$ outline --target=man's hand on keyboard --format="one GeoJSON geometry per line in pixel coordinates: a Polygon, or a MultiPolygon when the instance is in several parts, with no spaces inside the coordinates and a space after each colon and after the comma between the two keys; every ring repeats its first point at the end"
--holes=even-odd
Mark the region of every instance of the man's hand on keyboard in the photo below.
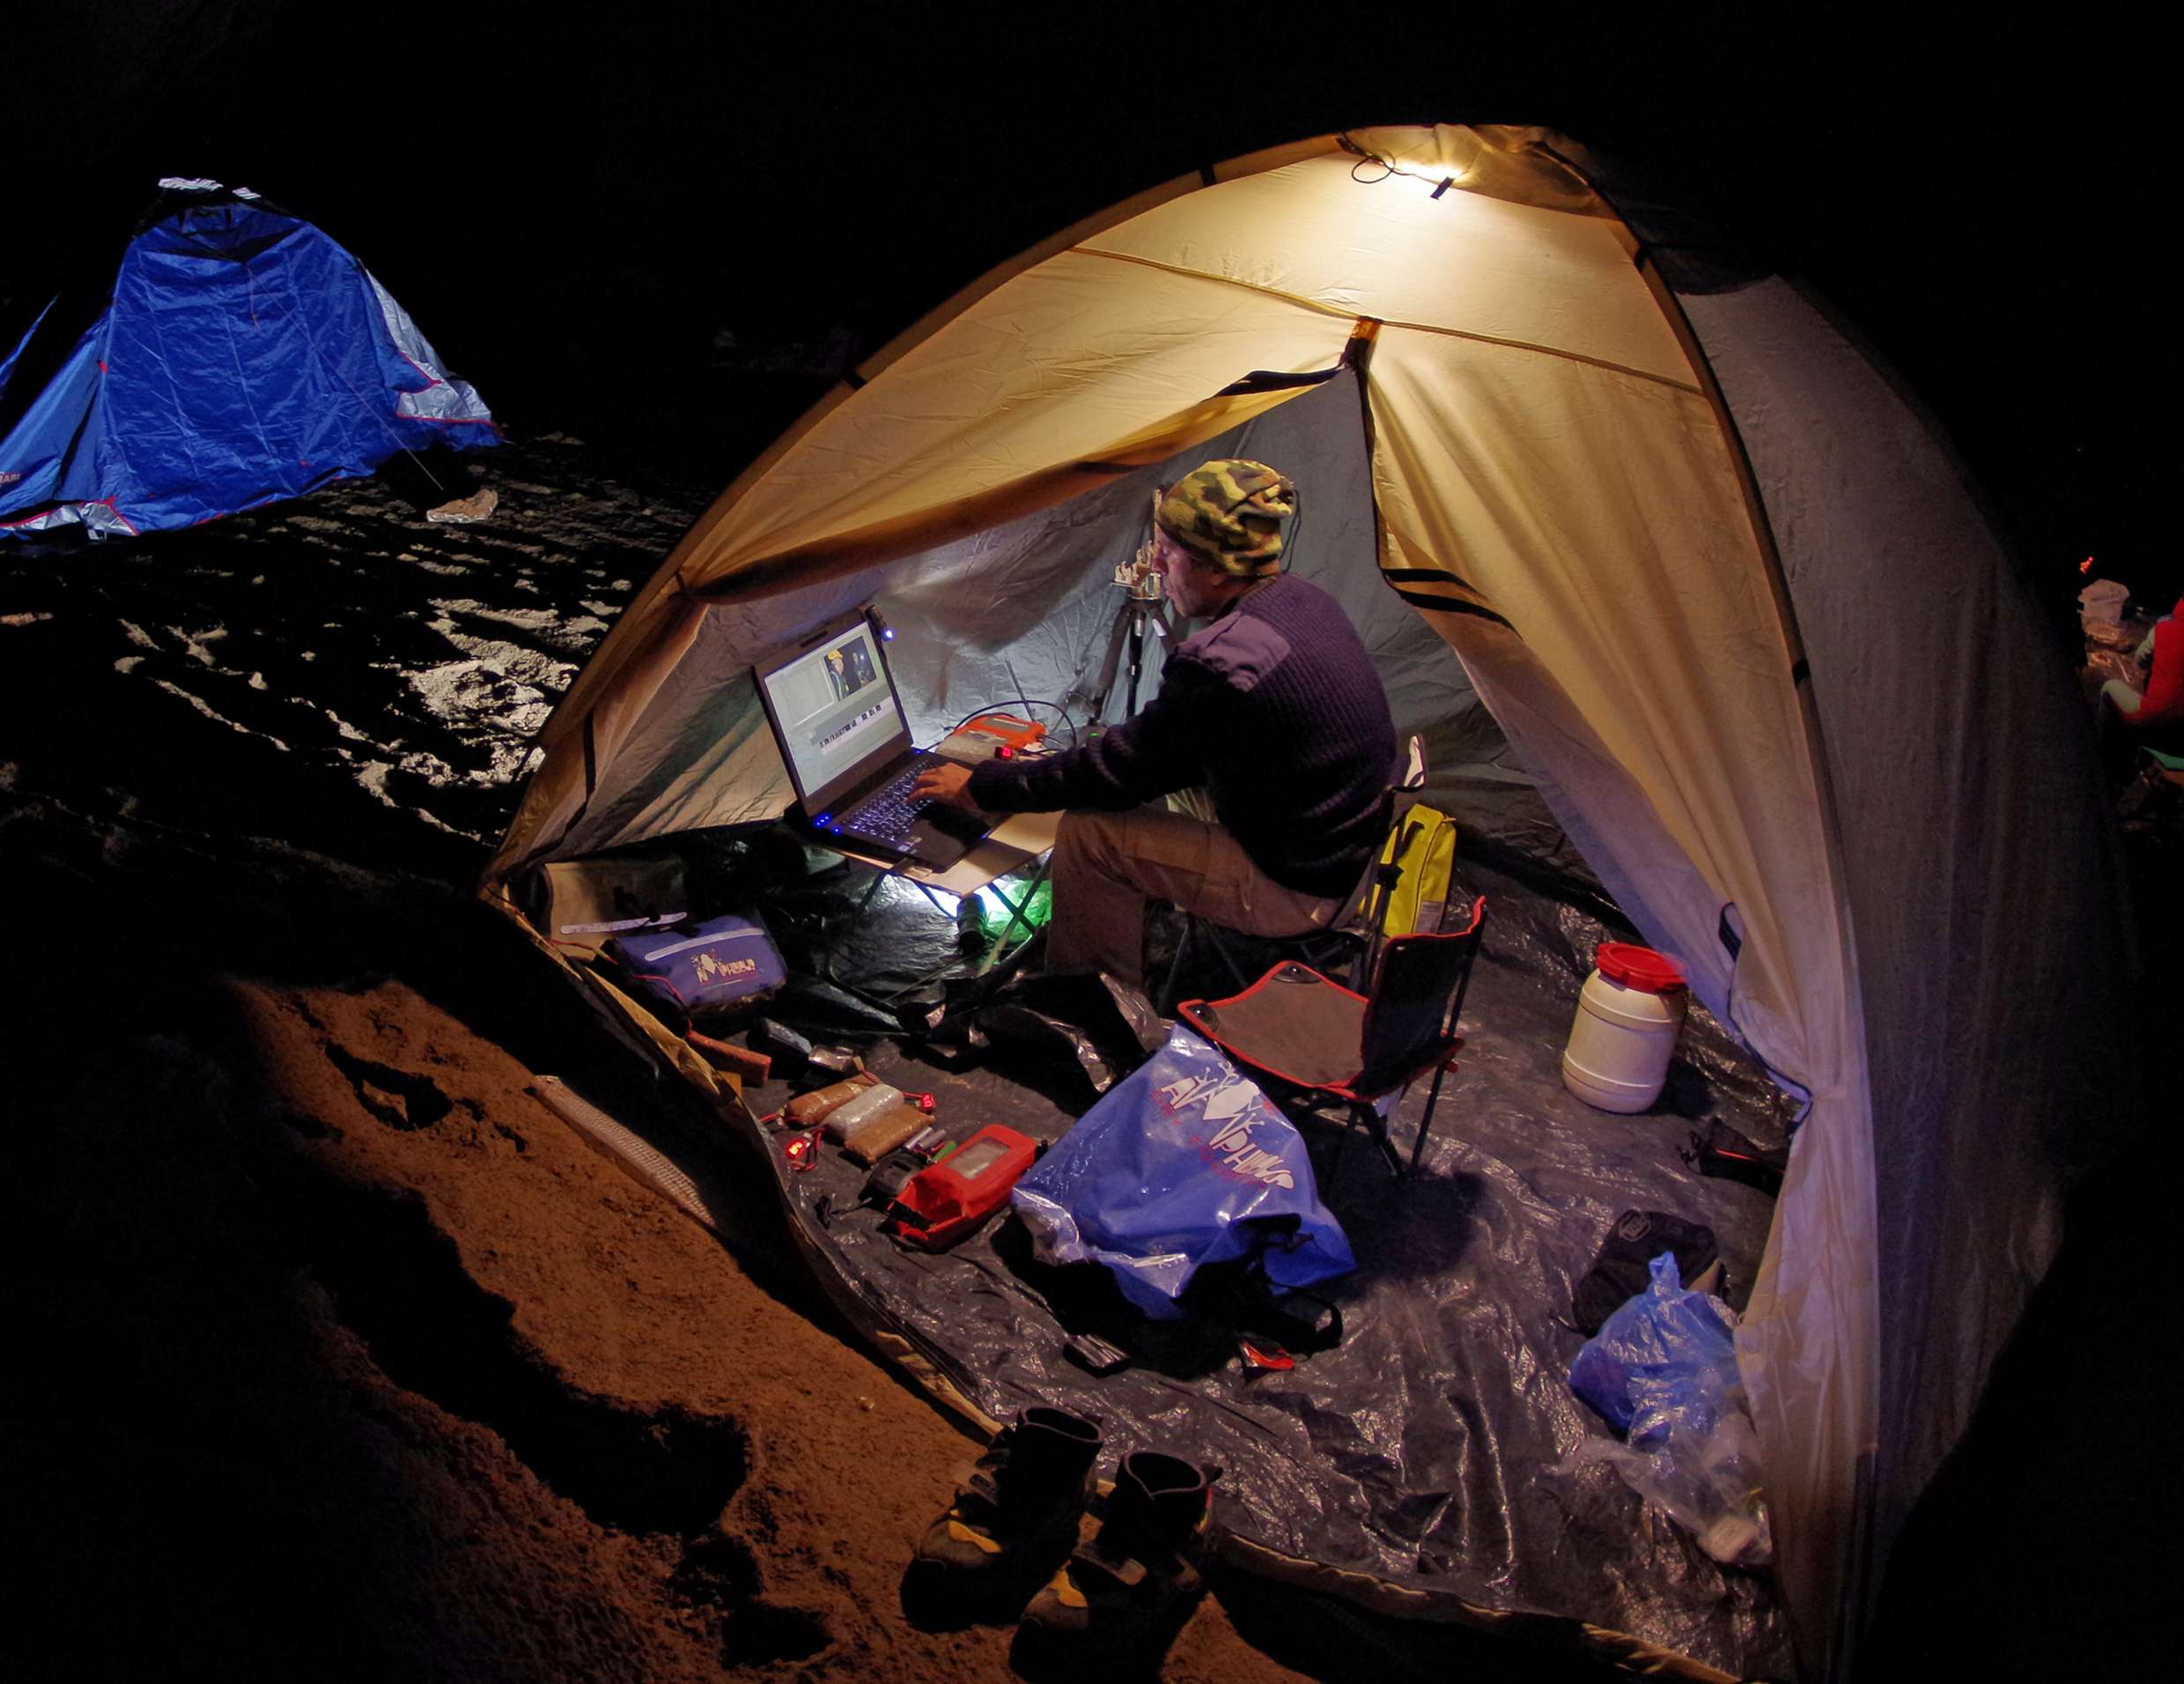
{"type": "Polygon", "coordinates": [[[930,766],[920,773],[910,793],[913,801],[932,801],[973,813],[978,810],[969,792],[970,769],[950,764],[930,766]]]}

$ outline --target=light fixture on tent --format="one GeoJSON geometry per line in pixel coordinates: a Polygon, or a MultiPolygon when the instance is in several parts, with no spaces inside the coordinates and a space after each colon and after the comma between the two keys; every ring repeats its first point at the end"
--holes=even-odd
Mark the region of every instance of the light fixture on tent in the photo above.
{"type": "Polygon", "coordinates": [[[1402,177],[1428,187],[1428,198],[1438,201],[1450,188],[1464,185],[1472,174],[1472,166],[1440,158],[1405,159],[1376,152],[1353,141],[1346,135],[1339,140],[1344,149],[1357,155],[1360,165],[1369,163],[1378,166],[1385,174],[1371,178],[1357,177],[1353,167],[1353,176],[1365,185],[1376,185],[1392,177],[1402,177]]]}

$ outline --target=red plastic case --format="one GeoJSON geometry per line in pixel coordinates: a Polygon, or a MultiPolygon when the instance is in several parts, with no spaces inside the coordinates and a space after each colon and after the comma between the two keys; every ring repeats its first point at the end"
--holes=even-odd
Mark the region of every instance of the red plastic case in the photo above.
{"type": "Polygon", "coordinates": [[[1024,1134],[1001,1125],[989,1125],[974,1134],[956,1151],[911,1178],[897,1196],[884,1225],[887,1231],[921,1249],[940,1252],[963,1237],[1004,1204],[1013,1185],[1037,1158],[1037,1143],[1024,1134]]]}

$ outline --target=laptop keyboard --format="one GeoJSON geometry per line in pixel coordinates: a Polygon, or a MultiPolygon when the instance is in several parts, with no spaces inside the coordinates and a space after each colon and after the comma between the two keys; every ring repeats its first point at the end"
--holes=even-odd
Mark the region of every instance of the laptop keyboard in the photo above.
{"type": "Polygon", "coordinates": [[[922,769],[922,762],[914,764],[874,792],[844,818],[845,826],[870,839],[888,841],[900,847],[907,845],[912,827],[932,803],[909,799],[909,793],[922,769]]]}

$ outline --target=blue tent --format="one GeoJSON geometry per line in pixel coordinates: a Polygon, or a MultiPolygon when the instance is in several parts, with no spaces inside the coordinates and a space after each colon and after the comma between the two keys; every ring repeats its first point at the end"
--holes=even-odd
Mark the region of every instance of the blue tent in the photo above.
{"type": "Polygon", "coordinates": [[[492,417],[472,388],[450,377],[402,307],[351,254],[311,224],[219,183],[162,181],[163,198],[124,253],[106,307],[37,390],[10,390],[19,369],[28,382],[70,326],[51,304],[0,367],[0,535],[80,522],[96,537],[173,528],[307,491],[335,478],[367,474],[395,453],[442,443],[462,448],[497,442],[492,417]]]}

